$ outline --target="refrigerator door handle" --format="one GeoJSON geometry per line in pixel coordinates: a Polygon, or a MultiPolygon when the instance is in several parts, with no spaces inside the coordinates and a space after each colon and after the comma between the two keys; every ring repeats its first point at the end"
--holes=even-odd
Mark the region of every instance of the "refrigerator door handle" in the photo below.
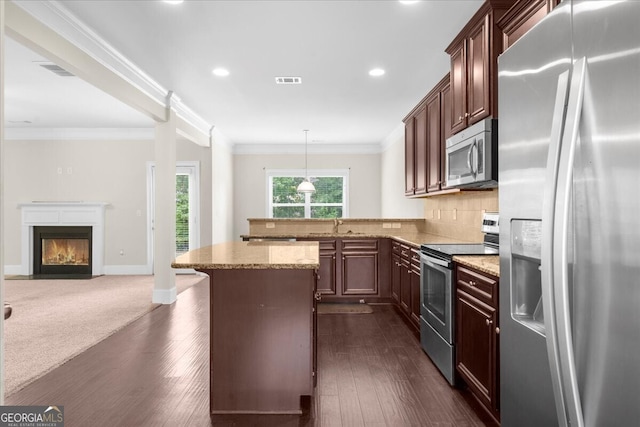
{"type": "Polygon", "coordinates": [[[569,292],[569,264],[568,251],[570,243],[569,236],[570,207],[574,158],[579,132],[586,77],[586,58],[581,58],[574,63],[569,92],[566,117],[561,146],[553,224],[553,262],[555,317],[560,363],[560,371],[562,378],[565,402],[569,426],[583,427],[584,423],[578,386],[573,346],[569,292]]]}
{"type": "Polygon", "coordinates": [[[547,162],[542,212],[541,270],[541,280],[546,344],[556,407],[560,427],[566,427],[566,413],[559,356],[558,340],[556,331],[553,266],[553,231],[554,211],[558,178],[558,170],[560,158],[560,149],[565,116],[569,82],[569,71],[567,70],[558,76],[557,88],[555,100],[547,162]]]}

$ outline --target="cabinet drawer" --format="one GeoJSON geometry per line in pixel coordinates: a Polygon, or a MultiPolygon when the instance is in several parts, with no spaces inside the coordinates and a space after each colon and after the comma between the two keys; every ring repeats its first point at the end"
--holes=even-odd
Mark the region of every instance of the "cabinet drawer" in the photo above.
{"type": "Polygon", "coordinates": [[[417,268],[419,272],[420,268],[420,250],[415,248],[411,248],[410,252],[410,256],[411,256],[410,260],[412,267],[417,268]]]}
{"type": "Polygon", "coordinates": [[[409,262],[411,250],[410,246],[402,243],[396,242],[394,241],[392,245],[392,251],[400,256],[409,262]]]}
{"type": "Polygon", "coordinates": [[[336,241],[337,240],[332,240],[322,241],[323,240],[319,241],[319,250],[322,251],[332,251],[332,252],[336,251],[337,246],[336,241]]]}
{"type": "Polygon", "coordinates": [[[497,307],[498,299],[498,284],[497,279],[480,273],[463,266],[458,265],[456,269],[456,277],[458,289],[462,290],[494,307],[497,307]]]}
{"type": "Polygon", "coordinates": [[[364,240],[356,239],[342,239],[342,251],[378,251],[378,239],[368,239],[364,240]]]}

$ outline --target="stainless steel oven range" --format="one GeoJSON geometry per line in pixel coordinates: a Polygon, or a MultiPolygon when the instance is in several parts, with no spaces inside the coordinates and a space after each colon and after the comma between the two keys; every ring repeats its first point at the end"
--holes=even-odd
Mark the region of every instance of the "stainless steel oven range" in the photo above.
{"type": "Polygon", "coordinates": [[[421,244],[421,313],[420,324],[421,346],[451,385],[454,385],[455,327],[455,286],[452,267],[454,255],[498,255],[498,229],[499,217],[497,213],[486,213],[483,218],[482,230],[485,234],[484,243],[454,244],[421,244]]]}

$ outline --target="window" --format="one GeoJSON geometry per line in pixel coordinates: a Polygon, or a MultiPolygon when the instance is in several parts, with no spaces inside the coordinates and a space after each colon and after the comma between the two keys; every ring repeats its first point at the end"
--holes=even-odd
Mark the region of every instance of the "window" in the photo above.
{"type": "MultiPolygon", "coordinates": [[[[199,247],[199,229],[198,222],[199,200],[199,166],[198,162],[180,161],[176,163],[176,256],[180,255],[192,249],[199,247]]],[[[153,251],[153,224],[155,220],[155,166],[153,162],[149,162],[148,165],[148,198],[150,214],[149,231],[150,240],[148,242],[149,251],[153,251]]],[[[148,260],[152,265],[152,259],[148,260]]]]}
{"type": "Polygon", "coordinates": [[[304,170],[267,170],[268,191],[268,207],[267,217],[272,218],[337,218],[348,217],[347,191],[349,170],[309,170],[310,179],[317,191],[312,194],[302,194],[297,192],[297,188],[304,178],[304,170]]]}

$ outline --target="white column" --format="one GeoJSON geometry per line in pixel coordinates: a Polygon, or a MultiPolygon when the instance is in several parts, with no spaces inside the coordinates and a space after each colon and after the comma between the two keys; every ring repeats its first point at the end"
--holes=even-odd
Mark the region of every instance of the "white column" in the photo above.
{"type": "MultiPolygon", "coordinates": [[[[5,32],[5,1],[0,1],[0,239],[4,236],[4,169],[3,165],[5,160],[4,153],[4,72],[5,32]]],[[[0,405],[4,405],[5,383],[4,350],[4,275],[2,272],[4,268],[0,268],[0,299],[2,313],[0,316],[0,405]]],[[[0,242],[0,266],[4,266],[4,245],[1,239],[0,242]]]]}
{"type": "Polygon", "coordinates": [[[156,122],[155,149],[155,213],[154,236],[154,273],[155,277],[152,301],[155,303],[170,304],[176,301],[177,295],[175,283],[175,272],[170,266],[175,257],[175,247],[176,175],[176,116],[175,111],[171,106],[171,92],[167,100],[167,122],[156,122]]]}

